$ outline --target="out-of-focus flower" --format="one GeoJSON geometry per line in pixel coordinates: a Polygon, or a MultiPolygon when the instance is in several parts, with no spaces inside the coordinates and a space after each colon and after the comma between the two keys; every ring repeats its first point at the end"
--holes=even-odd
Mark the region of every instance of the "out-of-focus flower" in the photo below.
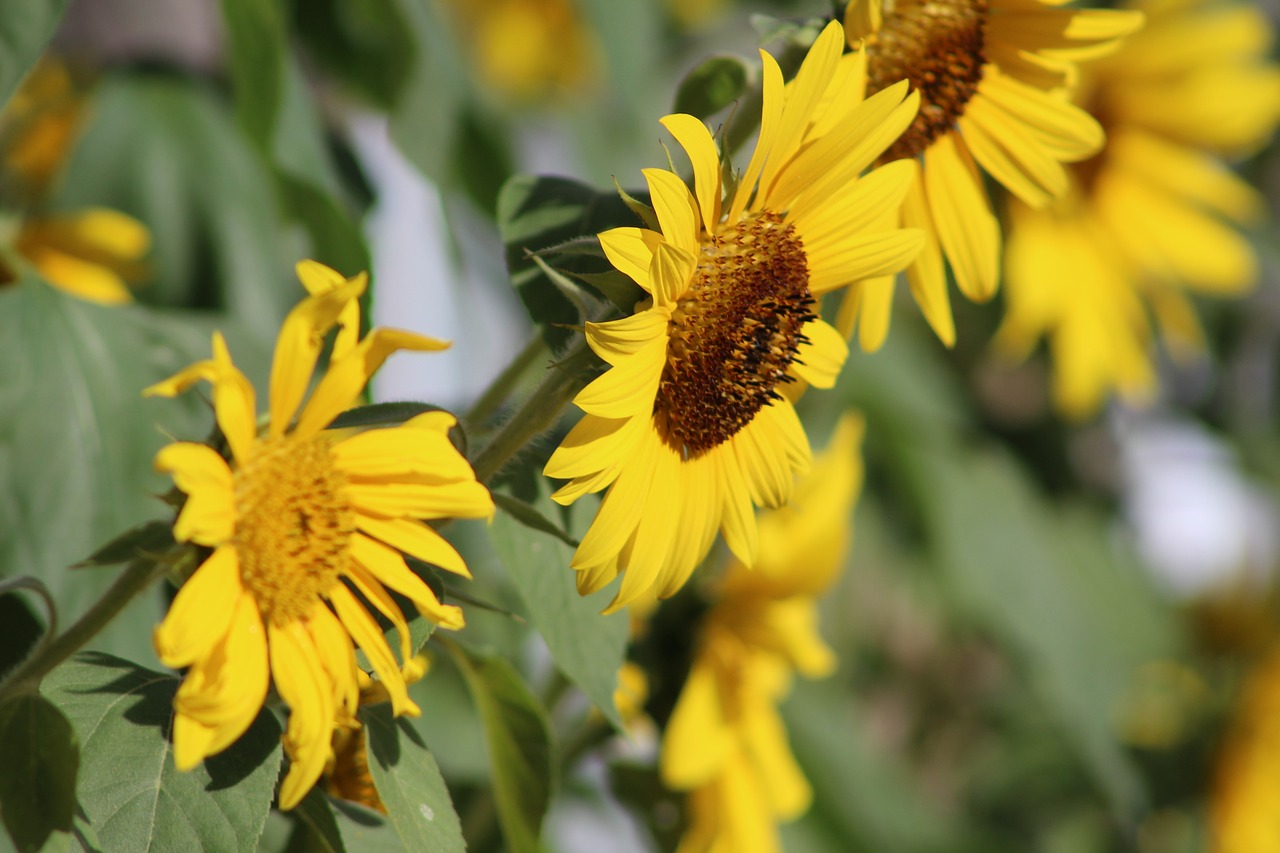
{"type": "Polygon", "coordinates": [[[776,823],[799,817],[810,805],[812,790],[793,758],[777,706],[789,690],[793,671],[811,678],[826,676],[835,668],[835,656],[818,635],[816,600],[836,579],[849,549],[853,507],[862,484],[860,448],[862,419],[846,415],[817,464],[815,473],[801,482],[790,506],[764,515],[760,522],[760,555],[753,571],[737,561],[726,572],[717,598],[700,627],[693,665],[667,728],[661,748],[660,769],[665,785],[688,793],[690,825],[680,845],[681,853],[780,850],[776,823]]]}
{"type": "Polygon", "coordinates": [[[599,57],[594,35],[583,20],[574,0],[448,0],[480,76],[486,84],[511,99],[525,101],[568,95],[586,88],[595,77],[599,57]]]}
{"type": "Polygon", "coordinates": [[[546,476],[571,480],[552,496],[563,505],[607,487],[598,513],[572,559],[581,593],[591,593],[624,575],[609,613],[655,589],[663,599],[677,592],[709,550],[719,528],[732,552],[747,566],[756,562],[757,530],[753,506],[780,507],[791,498],[795,474],[807,471],[811,460],[808,439],[785,390],[797,379],[822,389],[832,387],[848,353],[844,337],[812,311],[820,296],[865,278],[893,273],[906,265],[922,245],[920,232],[895,227],[896,210],[914,177],[914,163],[891,164],[858,178],[911,122],[918,103],[904,82],[861,102],[862,55],[842,56],[841,28],[833,23],[821,34],[788,87],[775,60],[764,51],[763,117],[759,142],[741,179],[723,199],[722,162],[710,131],[691,115],[670,115],[662,120],[693,163],[695,194],[671,170],[645,170],[660,230],[618,227],[599,236],[606,256],[649,295],[629,318],[585,325],[587,342],[611,368],[579,393],[574,402],[586,413],[547,462],[546,476]]]}
{"type": "Polygon", "coordinates": [[[1280,648],[1273,651],[1254,667],[1242,689],[1232,725],[1220,750],[1211,793],[1209,813],[1213,853],[1275,853],[1280,850],[1280,822],[1276,818],[1276,803],[1280,801],[1280,648]]]}
{"type": "MultiPolygon", "coordinates": [[[[0,203],[15,208],[20,218],[3,236],[19,262],[30,264],[45,282],[82,299],[109,305],[132,301],[127,282],[144,278],[144,259],[150,247],[150,233],[140,222],[120,212],[98,208],[56,214],[43,210],[51,185],[68,156],[83,119],[85,99],[65,65],[53,58],[46,58],[30,73],[0,116],[0,203]]],[[[18,278],[15,272],[7,269],[0,251],[0,285],[18,278]]]]}
{"type": "MultiPolygon", "coordinates": [[[[880,0],[850,0],[844,19],[849,44],[864,45],[868,58],[866,87],[873,94],[906,79],[922,99],[917,119],[883,158],[920,160],[922,180],[914,184],[903,207],[903,225],[922,229],[929,238],[906,274],[915,300],[938,336],[949,346],[956,339],[942,259],[948,260],[960,290],[970,299],[984,301],[993,297],[999,283],[1000,228],[983,185],[984,172],[1030,205],[1042,206],[1068,189],[1068,176],[1062,164],[1091,157],[1103,145],[1103,130],[1094,118],[1069,102],[1064,92],[1076,73],[1075,61],[1104,53],[1141,24],[1140,12],[1056,8],[1054,0],[913,0],[885,4],[880,0]]],[[[890,310],[892,278],[865,287],[863,311],[876,312],[861,322],[860,341],[866,350],[881,345],[890,310]]]]}
{"type": "Polygon", "coordinates": [[[359,694],[355,644],[366,654],[397,715],[421,713],[407,693],[399,665],[361,597],[398,628],[401,662],[412,658],[407,622],[388,589],[411,599],[422,614],[446,629],[464,625],[461,608],[442,604],[428,586],[407,567],[401,552],[469,577],[461,555],[420,519],[490,516],[493,500],[447,436],[456,419],[446,412],[428,412],[395,427],[345,434],[324,432],[331,421],[353,403],[375,370],[396,350],[438,351],[448,343],[397,330],[376,329],[360,339],[359,299],[368,281],[364,274],[350,280],[314,262],[302,262],[297,272],[311,295],[290,312],[281,329],[272,366],[266,434],[258,435],[254,389],[232,362],[221,334],[214,334],[213,356],[146,390],[150,395],[173,396],[201,380],[212,383],[216,418],[230,451],[230,462],[208,445],[180,442],[163,447],[155,461],[188,497],[174,525],[175,539],[215,549],[179,591],[153,641],[165,665],[189,668],[175,698],[175,764],[186,770],[234,742],[259,714],[271,681],[291,710],[283,743],[292,763],[280,791],[281,808],[292,808],[313,785],[328,761],[334,726],[352,725],[359,694]],[[338,325],[328,370],[303,404],[324,337],[338,325]]]}
{"type": "Polygon", "coordinates": [[[1173,355],[1182,357],[1202,349],[1202,333],[1187,292],[1224,297],[1237,296],[1252,288],[1258,275],[1253,250],[1233,226],[1258,221],[1266,207],[1260,195],[1224,165],[1221,158],[1253,151],[1270,137],[1280,117],[1280,69],[1268,60],[1273,30],[1260,9],[1242,4],[1165,0],[1138,5],[1149,17],[1145,30],[1127,40],[1118,53],[1086,66],[1078,101],[1100,119],[1109,139],[1101,154],[1074,166],[1067,194],[1057,203],[1040,211],[1014,203],[1007,257],[1007,317],[997,342],[1012,357],[1024,357],[1041,337],[1047,337],[1053,360],[1055,404],[1066,416],[1090,417],[1112,392],[1132,403],[1149,401],[1155,389],[1149,309],[1173,355]]]}

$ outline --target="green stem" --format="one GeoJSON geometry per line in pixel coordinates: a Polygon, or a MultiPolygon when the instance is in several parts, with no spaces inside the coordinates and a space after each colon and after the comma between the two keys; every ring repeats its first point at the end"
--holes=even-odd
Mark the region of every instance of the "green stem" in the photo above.
{"type": "Polygon", "coordinates": [[[67,630],[18,667],[0,688],[0,696],[35,688],[44,676],[91,640],[138,594],[168,570],[165,564],[150,560],[138,560],[129,565],[96,603],[67,630]]]}
{"type": "Polygon", "coordinates": [[[542,336],[535,336],[490,385],[464,416],[464,420],[470,425],[478,426],[492,416],[531,366],[548,353],[548,348],[542,336]]]}
{"type": "Polygon", "coordinates": [[[499,430],[484,448],[477,453],[473,461],[473,468],[479,482],[486,482],[533,438],[551,426],[559,416],[564,407],[586,381],[586,369],[594,357],[584,341],[580,341],[566,357],[551,367],[543,381],[499,430]]]}

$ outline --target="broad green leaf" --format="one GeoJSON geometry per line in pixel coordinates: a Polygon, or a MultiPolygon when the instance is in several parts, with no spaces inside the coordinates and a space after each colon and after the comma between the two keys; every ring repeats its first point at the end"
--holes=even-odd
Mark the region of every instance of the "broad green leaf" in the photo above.
{"type": "Polygon", "coordinates": [[[0,110],[6,105],[22,78],[36,61],[55,31],[68,0],[18,0],[0,4],[0,110]]]}
{"type": "Polygon", "coordinates": [[[78,741],[70,723],[49,701],[36,694],[20,694],[0,705],[0,755],[5,756],[0,776],[0,817],[20,852],[41,851],[55,833],[71,833],[76,802],[76,777],[80,761],[78,741]]]}
{"type": "Polygon", "coordinates": [[[550,534],[565,544],[576,548],[579,541],[563,530],[546,516],[543,511],[524,501],[503,493],[495,492],[492,496],[497,507],[520,524],[535,531],[550,534]]]}
{"type": "MultiPolygon", "coordinates": [[[[29,279],[0,293],[0,518],[0,571],[1,575],[29,574],[42,580],[54,596],[63,626],[78,618],[114,579],[115,571],[85,572],[68,569],[122,530],[170,510],[156,497],[169,489],[167,479],[153,470],[152,459],[167,438],[156,428],[157,421],[186,434],[207,433],[212,417],[196,395],[178,403],[141,398],[141,390],[181,366],[208,354],[189,351],[191,342],[165,318],[141,307],[106,308],[69,297],[38,281],[29,279]]],[[[157,593],[136,598],[124,615],[94,639],[94,646],[145,659],[152,655],[147,627],[161,617],[157,593]]]]}
{"type": "Polygon", "coordinates": [[[0,594],[0,680],[14,667],[25,660],[45,630],[44,624],[32,611],[25,600],[14,591],[7,594],[0,594]]]}
{"type": "Polygon", "coordinates": [[[718,112],[740,98],[746,90],[748,79],[748,70],[742,57],[731,55],[711,56],[694,68],[680,81],[675,98],[674,112],[685,113],[704,119],[718,112]]]}
{"type": "Polygon", "coordinates": [[[542,271],[528,253],[538,251],[545,263],[573,273],[601,273],[613,269],[603,257],[559,256],[554,252],[541,252],[581,237],[591,237],[612,227],[641,224],[615,192],[601,193],[587,186],[565,178],[516,175],[507,182],[499,195],[497,209],[499,232],[505,246],[507,262],[512,281],[533,320],[543,326],[542,336],[555,348],[568,339],[568,331],[550,324],[572,324],[580,322],[577,307],[542,271]]]}
{"type": "Polygon", "coordinates": [[[514,853],[538,853],[542,822],[551,799],[555,780],[553,758],[554,748],[552,730],[545,711],[511,665],[501,658],[466,649],[449,640],[445,644],[461,671],[484,724],[492,777],[492,788],[507,848],[514,853]]]}
{"type": "Polygon", "coordinates": [[[172,703],[179,679],[106,654],[82,654],[54,670],[43,682],[43,694],[63,711],[81,739],[81,769],[77,789],[79,801],[105,850],[162,851],[191,849],[252,850],[265,823],[281,762],[280,725],[272,713],[264,711],[237,742],[192,770],[180,773],[173,765],[171,737],[172,703]]]}
{"type": "Polygon", "coordinates": [[[1115,733],[1114,711],[1136,668],[1146,661],[1177,656],[1179,639],[1170,617],[1162,611],[1139,573],[1123,565],[1108,547],[1104,529],[1045,503],[1010,459],[994,452],[975,453],[941,445],[917,448],[904,456],[935,558],[962,605],[1021,658],[1028,683],[1065,732],[1122,819],[1130,819],[1144,806],[1145,792],[1137,771],[1115,733]]]}
{"type": "MultiPolygon", "coordinates": [[[[490,530],[494,546],[525,606],[526,615],[544,639],[558,668],[578,686],[615,727],[621,729],[621,722],[614,703],[618,672],[625,658],[628,628],[626,612],[604,616],[600,614],[609,595],[580,596],[576,587],[576,572],[569,566],[574,549],[559,537],[540,533],[506,513],[498,513],[490,530]]],[[[545,496],[532,508],[546,516],[558,509],[545,496]]]]}
{"type": "Polygon", "coordinates": [[[467,79],[467,60],[454,37],[449,23],[440,16],[439,4],[408,0],[395,0],[398,10],[417,49],[397,104],[390,117],[390,134],[397,146],[432,182],[444,186],[454,181],[450,168],[461,130],[459,116],[471,96],[467,79]]]}
{"type": "Polygon", "coordinates": [[[128,562],[139,556],[153,556],[160,555],[175,544],[171,521],[153,520],[136,525],[94,551],[91,555],[75,564],[72,568],[108,566],[128,562]]]}
{"type": "Polygon", "coordinates": [[[807,775],[814,792],[813,813],[839,835],[845,849],[852,851],[908,850],[923,853],[965,850],[962,829],[947,815],[931,805],[913,788],[906,766],[896,763],[892,755],[878,754],[865,736],[868,727],[857,719],[852,704],[834,682],[812,682],[800,680],[783,709],[793,752],[807,775]]]}
{"type": "MultiPolygon", "coordinates": [[[[118,73],[105,79],[96,92],[92,117],[69,163],[54,203],[64,210],[100,204],[116,208],[141,220],[152,231],[151,278],[137,293],[147,303],[208,310],[227,334],[236,362],[260,388],[267,373],[266,358],[282,318],[306,293],[292,273],[293,256],[282,257],[273,175],[262,157],[236,125],[227,105],[208,87],[190,79],[118,73]]],[[[205,334],[202,357],[208,357],[208,338],[205,334]]]]}
{"type": "Polygon", "coordinates": [[[292,4],[295,27],[309,49],[310,58],[320,67],[380,109],[389,110],[397,103],[413,68],[417,52],[413,35],[396,0],[361,0],[357,3],[338,0],[310,0],[292,4]]]}
{"type": "Polygon", "coordinates": [[[285,70],[283,100],[270,147],[283,206],[287,215],[305,228],[310,238],[309,256],[349,276],[371,269],[369,253],[361,230],[346,198],[343,185],[329,148],[324,127],[302,71],[294,61],[288,61],[285,70]]]}
{"type": "Polygon", "coordinates": [[[466,849],[459,821],[443,779],[432,755],[408,721],[394,719],[387,704],[363,707],[360,716],[366,727],[370,772],[393,826],[407,849],[438,851],[442,853],[460,853],[466,849]]]}
{"type": "Polygon", "coordinates": [[[226,44],[234,92],[237,118],[246,135],[265,151],[270,145],[282,99],[285,43],[284,23],[281,7],[277,0],[222,0],[221,6],[227,30],[226,44]]]}
{"type": "Polygon", "coordinates": [[[300,849],[315,853],[401,853],[407,849],[403,843],[386,817],[356,804],[328,797],[317,787],[312,789],[293,811],[307,837],[298,847],[290,846],[289,850],[300,849]]]}

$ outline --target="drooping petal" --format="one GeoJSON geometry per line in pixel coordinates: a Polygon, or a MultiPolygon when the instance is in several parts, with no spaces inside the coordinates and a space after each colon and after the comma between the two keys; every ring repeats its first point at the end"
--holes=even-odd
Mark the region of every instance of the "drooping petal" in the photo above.
{"type": "Polygon", "coordinates": [[[283,435],[306,391],[320,351],[324,334],[332,328],[348,305],[364,292],[365,279],[356,279],[303,300],[288,313],[279,333],[273,357],[270,384],[269,407],[270,416],[269,435],[274,438],[283,435]]]}
{"type": "Polygon", "coordinates": [[[327,371],[301,413],[294,433],[299,439],[308,437],[320,431],[353,403],[372,376],[392,353],[402,350],[422,352],[442,351],[450,346],[448,342],[400,330],[379,328],[372,331],[345,357],[331,362],[327,371]]]}
{"type": "MultiPolygon", "coordinates": [[[[295,266],[295,270],[301,282],[310,294],[315,295],[335,290],[347,281],[340,273],[314,260],[301,260],[295,266]]],[[[358,342],[360,331],[360,306],[358,300],[352,300],[343,308],[338,317],[339,329],[332,348],[331,358],[338,359],[346,355],[358,342]]],[[[351,280],[362,280],[367,287],[367,274],[363,272],[351,280]]]]}
{"type": "Polygon", "coordinates": [[[377,624],[365,608],[343,584],[337,584],[329,591],[329,601],[334,606],[337,616],[358,647],[363,651],[390,697],[394,715],[408,714],[412,716],[420,716],[420,709],[408,696],[400,669],[377,624]]]}
{"type": "Polygon", "coordinates": [[[386,519],[357,512],[357,528],[371,537],[413,557],[464,577],[470,578],[471,574],[462,558],[450,543],[429,526],[413,519],[386,519]]]}
{"type": "Polygon", "coordinates": [[[655,231],[633,227],[619,227],[599,234],[598,239],[607,258],[613,266],[631,278],[645,291],[652,294],[653,290],[649,278],[649,269],[651,264],[653,251],[662,240],[662,236],[655,231]]]}
{"type": "Polygon", "coordinates": [[[285,749],[291,760],[291,766],[282,784],[279,800],[280,808],[286,811],[296,805],[320,777],[329,756],[336,713],[333,691],[310,636],[300,623],[290,622],[280,626],[272,625],[268,628],[271,665],[274,683],[290,710],[284,741],[285,749]]]}
{"type": "Polygon", "coordinates": [[[455,630],[464,627],[465,623],[461,609],[452,605],[443,605],[429,586],[408,568],[400,554],[390,547],[357,533],[351,540],[351,555],[382,584],[410,599],[423,615],[445,628],[455,630]]]}

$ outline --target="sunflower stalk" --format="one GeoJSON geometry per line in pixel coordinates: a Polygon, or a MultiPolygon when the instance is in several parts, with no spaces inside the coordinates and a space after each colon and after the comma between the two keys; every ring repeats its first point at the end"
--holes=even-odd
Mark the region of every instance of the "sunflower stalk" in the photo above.
{"type": "Polygon", "coordinates": [[[594,358],[584,340],[580,340],[566,356],[550,368],[546,377],[474,458],[472,464],[478,481],[485,484],[512,458],[534,438],[553,424],[571,398],[585,385],[589,375],[588,369],[594,358]]]}
{"type": "Polygon", "coordinates": [[[547,354],[547,346],[541,335],[536,335],[513,359],[510,363],[494,380],[464,416],[465,423],[474,428],[482,424],[493,415],[532,366],[547,354]]]}
{"type": "Polygon", "coordinates": [[[169,564],[159,559],[144,558],[132,561],[96,603],[78,620],[59,636],[43,645],[34,655],[16,669],[0,687],[0,704],[9,696],[37,688],[42,678],[89,642],[140,593],[168,571],[169,564]]]}

